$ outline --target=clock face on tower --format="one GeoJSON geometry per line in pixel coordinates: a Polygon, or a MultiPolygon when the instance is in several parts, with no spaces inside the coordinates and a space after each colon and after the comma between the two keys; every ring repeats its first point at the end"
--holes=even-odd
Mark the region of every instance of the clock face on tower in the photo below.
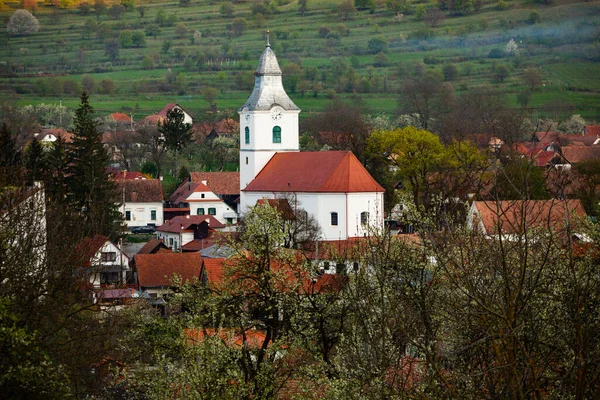
{"type": "Polygon", "coordinates": [[[281,119],[283,115],[283,110],[279,107],[274,107],[271,112],[271,116],[272,120],[277,121],[281,120],[281,119]]]}

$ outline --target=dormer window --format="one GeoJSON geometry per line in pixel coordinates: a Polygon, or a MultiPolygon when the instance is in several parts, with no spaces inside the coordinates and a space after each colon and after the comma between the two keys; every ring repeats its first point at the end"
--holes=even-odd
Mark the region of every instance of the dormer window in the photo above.
{"type": "Polygon", "coordinates": [[[277,126],[276,125],[273,129],[273,143],[281,143],[281,127],[277,126]]]}
{"type": "Polygon", "coordinates": [[[245,144],[249,144],[250,142],[250,134],[249,127],[245,127],[245,144]]]}

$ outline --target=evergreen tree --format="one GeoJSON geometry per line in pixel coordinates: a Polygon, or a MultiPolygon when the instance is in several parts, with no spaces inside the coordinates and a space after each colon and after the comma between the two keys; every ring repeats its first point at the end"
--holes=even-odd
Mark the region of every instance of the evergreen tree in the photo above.
{"type": "Polygon", "coordinates": [[[37,139],[33,139],[27,148],[26,153],[25,163],[26,173],[26,181],[27,185],[31,185],[35,181],[39,181],[44,179],[46,169],[45,166],[44,152],[41,144],[37,139]]]}
{"type": "Polygon", "coordinates": [[[64,202],[67,191],[65,179],[65,172],[68,166],[66,150],[66,146],[62,136],[59,135],[47,155],[46,162],[46,194],[49,202],[54,202],[60,204],[64,202]]]}
{"type": "Polygon", "coordinates": [[[192,137],[192,125],[184,122],[184,113],[179,108],[175,107],[167,113],[167,119],[162,124],[158,131],[164,135],[166,148],[170,150],[174,153],[175,161],[174,175],[177,174],[178,169],[177,160],[178,153],[190,144],[192,137]]]}
{"type": "Polygon", "coordinates": [[[19,176],[21,157],[21,153],[6,123],[3,123],[0,132],[0,186],[5,185],[15,185],[20,181],[19,176]]]}
{"type": "Polygon", "coordinates": [[[70,205],[76,212],[80,212],[85,222],[86,231],[88,235],[101,234],[112,237],[117,231],[121,216],[118,210],[118,198],[115,186],[106,173],[106,169],[109,163],[109,158],[101,142],[102,135],[97,122],[93,118],[93,110],[88,101],[88,95],[84,92],[81,97],[81,103],[75,114],[73,139],[67,150],[68,169],[67,180],[67,199],[70,205]]]}

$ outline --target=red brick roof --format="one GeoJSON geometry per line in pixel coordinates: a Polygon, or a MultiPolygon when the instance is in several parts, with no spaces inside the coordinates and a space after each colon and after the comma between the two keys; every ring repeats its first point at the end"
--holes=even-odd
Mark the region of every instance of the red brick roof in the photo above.
{"type": "Polygon", "coordinates": [[[565,201],[555,200],[533,200],[527,201],[515,200],[513,201],[477,201],[473,203],[479,213],[478,219],[483,223],[486,233],[491,235],[501,233],[507,234],[522,233],[527,229],[535,228],[550,229],[556,232],[564,229],[567,223],[572,224],[571,214],[574,213],[578,218],[587,216],[580,200],[569,200],[565,201]]]}
{"type": "Polygon", "coordinates": [[[218,221],[214,216],[210,215],[188,215],[184,216],[178,216],[171,219],[167,221],[161,226],[156,229],[157,231],[175,233],[183,232],[189,230],[190,226],[194,225],[198,225],[204,222],[208,222],[209,228],[216,229],[223,228],[226,226],[218,221]]]}
{"type": "Polygon", "coordinates": [[[240,189],[240,177],[239,172],[191,172],[190,174],[192,182],[198,182],[207,181],[207,185],[216,195],[239,195],[240,189]]]}
{"type": "Polygon", "coordinates": [[[563,157],[570,163],[576,163],[584,161],[600,160],[600,146],[582,146],[571,145],[567,146],[564,146],[561,148],[563,157]]]}
{"type": "Polygon", "coordinates": [[[163,202],[163,195],[161,181],[158,179],[121,179],[115,181],[119,196],[119,200],[122,200],[124,193],[125,202],[163,202]]]}
{"type": "Polygon", "coordinates": [[[184,283],[200,277],[200,273],[202,264],[202,258],[200,253],[174,253],[160,252],[155,254],[140,254],[135,256],[135,260],[138,273],[138,282],[141,287],[166,287],[171,286],[171,282],[174,275],[179,275],[184,283]]]}
{"type": "Polygon", "coordinates": [[[600,135],[600,125],[586,125],[584,129],[585,133],[587,134],[596,135],[600,135]]]}
{"type": "Polygon", "coordinates": [[[292,152],[276,153],[257,176],[244,190],[261,192],[265,191],[272,192],[326,192],[330,193],[367,192],[384,192],[383,187],[376,182],[353,154],[349,151],[330,151],[326,152],[292,152]]]}

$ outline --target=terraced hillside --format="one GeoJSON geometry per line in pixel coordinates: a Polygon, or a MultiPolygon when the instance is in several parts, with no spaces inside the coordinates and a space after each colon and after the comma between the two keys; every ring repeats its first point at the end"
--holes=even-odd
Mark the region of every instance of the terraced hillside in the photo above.
{"type": "MultiPolygon", "coordinates": [[[[167,102],[178,102],[193,113],[200,113],[212,104],[219,109],[234,109],[243,103],[253,85],[253,70],[265,43],[265,30],[271,29],[270,41],[284,69],[286,89],[306,114],[321,110],[331,97],[361,97],[371,112],[394,113],[405,80],[432,70],[458,94],[486,84],[508,94],[507,98],[516,108],[520,93],[532,89],[526,104],[543,115],[562,116],[576,112],[589,120],[600,120],[600,4],[596,2],[555,1],[551,4],[517,1],[429,2],[357,0],[357,5],[364,8],[357,11],[352,2],[336,0],[297,0],[223,2],[199,0],[176,2],[163,0],[137,1],[132,8],[130,0],[121,1],[130,9],[116,7],[107,1],[105,12],[96,14],[93,0],[88,5],[58,8],[40,1],[34,13],[40,24],[39,32],[24,36],[8,35],[6,24],[21,2],[5,1],[1,13],[4,19],[0,32],[0,100],[18,104],[61,102],[68,106],[75,106],[82,86],[91,91],[93,104],[102,113],[125,111],[140,117],[157,111],[167,102]]],[[[72,0],[61,0],[59,4],[69,6],[72,0]]]]}

